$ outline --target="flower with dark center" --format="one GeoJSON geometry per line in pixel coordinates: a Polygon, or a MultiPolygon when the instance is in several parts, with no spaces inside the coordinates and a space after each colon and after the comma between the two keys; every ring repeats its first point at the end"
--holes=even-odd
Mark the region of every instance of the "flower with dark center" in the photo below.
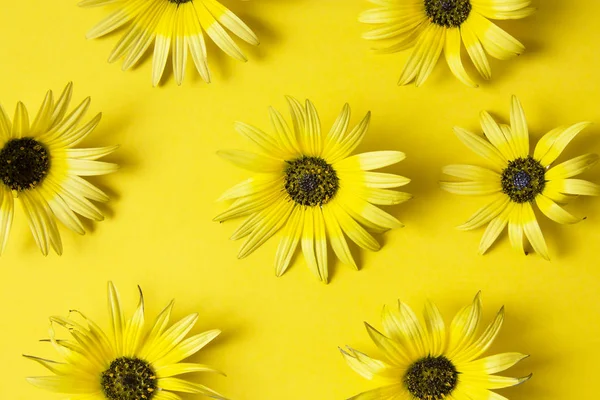
{"type": "Polygon", "coordinates": [[[339,186],[339,180],[335,171],[326,161],[318,157],[312,157],[303,156],[288,162],[285,172],[285,189],[292,200],[301,205],[306,206],[321,206],[327,203],[334,197],[338,190],[339,186]]]}
{"type": "Polygon", "coordinates": [[[27,381],[40,388],[63,394],[69,399],[120,400],[148,400],[181,399],[179,392],[194,394],[217,400],[227,400],[223,396],[206,386],[189,379],[190,373],[205,372],[222,373],[204,364],[184,361],[195,354],[220,334],[220,330],[205,331],[188,337],[188,333],[198,320],[198,314],[192,313],[174,323],[170,322],[173,306],[173,300],[163,309],[151,325],[146,318],[144,298],[140,287],[138,306],[129,317],[119,301],[119,293],[110,281],[108,287],[108,303],[111,320],[111,332],[104,332],[98,324],[76,310],[71,310],[67,316],[50,316],[49,342],[60,352],[60,362],[28,355],[24,356],[50,369],[51,375],[28,377],[27,381]],[[64,340],[56,340],[56,326],[70,336],[64,340]],[[74,349],[77,356],[71,356],[74,349]]]}
{"type": "Polygon", "coordinates": [[[501,180],[502,190],[513,202],[522,203],[533,201],[538,194],[542,193],[546,183],[545,178],[545,168],[537,161],[533,157],[529,156],[525,158],[518,158],[509,162],[508,167],[503,171],[501,180]]]}
{"type": "Polygon", "coordinates": [[[441,400],[445,398],[456,388],[458,378],[458,374],[456,368],[449,359],[443,356],[435,357],[428,356],[417,361],[410,366],[404,376],[404,382],[407,389],[415,399],[422,400],[441,400]]]}
{"type": "Polygon", "coordinates": [[[461,309],[448,326],[436,305],[428,301],[423,309],[423,324],[407,304],[398,301],[398,308],[384,306],[382,315],[383,333],[365,322],[369,335],[382,353],[382,358],[376,358],[349,347],[340,350],[348,365],[366,379],[384,378],[388,383],[384,386],[367,391],[351,398],[360,399],[445,400],[453,399],[488,400],[497,397],[492,390],[520,385],[529,379],[531,375],[518,378],[494,375],[511,367],[528,356],[514,352],[482,357],[496,337],[504,319],[504,309],[500,310],[486,328],[480,330],[482,311],[481,297],[478,292],[471,304],[461,309]]]}
{"type": "Polygon", "coordinates": [[[13,139],[9,140],[0,151],[0,178],[4,184],[14,191],[20,191],[33,188],[39,184],[47,175],[50,167],[50,156],[48,150],[43,144],[32,138],[26,137],[27,138],[13,139]]]}
{"type": "Polygon", "coordinates": [[[586,219],[575,216],[563,208],[561,203],[566,203],[575,196],[600,196],[600,185],[581,179],[572,179],[599,162],[600,158],[597,154],[590,153],[553,165],[571,140],[591,123],[582,122],[569,126],[561,126],[546,133],[537,143],[532,152],[525,114],[519,100],[513,96],[511,104],[510,125],[499,124],[487,111],[480,112],[480,121],[485,138],[456,126],[455,132],[461,141],[475,152],[488,160],[493,168],[470,165],[450,165],[443,168],[444,173],[459,180],[441,182],[442,188],[455,194],[468,195],[493,195],[491,202],[480,209],[458,228],[462,230],[474,229],[489,224],[479,246],[479,253],[484,254],[497,239],[508,224],[508,233],[512,247],[522,255],[531,252],[524,246],[528,242],[536,253],[549,260],[548,249],[534,211],[534,207],[553,221],[563,224],[573,224],[586,219]]]}
{"type": "Polygon", "coordinates": [[[259,44],[259,40],[255,33],[237,16],[217,0],[87,0],[79,2],[82,7],[91,7],[114,2],[114,11],[118,16],[118,23],[108,24],[103,20],[93,27],[86,35],[88,39],[96,39],[123,27],[122,33],[127,32],[108,57],[109,62],[123,61],[122,69],[127,70],[134,67],[142,58],[149,46],[155,48],[152,70],[152,83],[155,87],[161,82],[166,66],[170,64],[168,58],[172,56],[174,80],[178,85],[182,85],[187,65],[187,60],[191,59],[198,73],[205,82],[210,83],[211,79],[205,42],[207,38],[213,41],[217,48],[236,60],[244,62],[249,61],[241,47],[233,38],[237,37],[247,43],[255,46],[259,44]],[[123,45],[124,42],[136,45],[123,45]]]}
{"type": "Polygon", "coordinates": [[[358,20],[372,27],[362,35],[365,39],[380,42],[381,46],[377,49],[382,54],[411,50],[398,81],[399,86],[414,82],[416,86],[421,86],[431,74],[443,53],[449,68],[456,78],[468,86],[477,87],[477,83],[470,77],[465,68],[461,49],[465,48],[476,69],[485,80],[491,79],[492,73],[488,55],[501,60],[507,60],[523,53],[526,48],[518,40],[493,23],[490,19],[522,19],[536,12],[531,0],[396,0],[372,1],[379,5],[362,13],[358,20]]]}
{"type": "Polygon", "coordinates": [[[101,118],[101,113],[85,123],[86,110],[91,106],[89,96],[71,110],[72,84],[68,84],[60,96],[55,97],[52,91],[48,91],[34,120],[30,123],[28,115],[33,115],[21,101],[17,103],[14,119],[10,119],[0,107],[0,255],[4,250],[10,233],[16,202],[21,205],[34,239],[42,254],[47,255],[52,248],[59,256],[63,249],[58,222],[82,236],[86,231],[77,214],[98,221],[103,220],[102,212],[89,200],[107,202],[109,196],[81,177],[107,174],[118,170],[118,165],[98,160],[116,150],[119,146],[113,146],[79,149],[75,146],[95,129],[101,118]]]}
{"type": "Polygon", "coordinates": [[[111,362],[110,367],[102,373],[101,382],[102,390],[105,396],[110,400],[151,400],[154,396],[157,388],[156,379],[156,375],[151,366],[146,362],[138,358],[124,357],[120,357],[111,362]]]}
{"type": "Polygon", "coordinates": [[[425,4],[425,11],[430,21],[440,26],[448,28],[452,28],[460,26],[466,21],[470,14],[472,8],[470,0],[424,0],[425,4]]]}
{"type": "Polygon", "coordinates": [[[392,174],[372,171],[404,160],[404,154],[397,151],[378,151],[352,155],[369,127],[370,112],[354,127],[350,129],[350,107],[346,104],[331,129],[322,129],[316,107],[308,99],[304,104],[291,97],[287,97],[293,121],[289,125],[277,110],[271,108],[270,112],[275,131],[271,133],[242,122],[236,123],[236,131],[259,146],[260,154],[241,150],[225,150],[218,153],[221,157],[258,174],[226,191],[219,200],[233,200],[232,204],[213,220],[221,222],[243,216],[248,218],[230,237],[235,240],[245,238],[237,258],[247,257],[281,229],[281,239],[276,254],[275,267],[277,276],[282,275],[291,263],[294,253],[299,245],[311,271],[323,282],[328,282],[328,245],[342,263],[356,266],[346,238],[364,248],[375,251],[381,246],[362,226],[381,231],[404,226],[395,218],[376,206],[398,204],[410,198],[410,194],[391,190],[410,182],[407,178],[392,174]]]}

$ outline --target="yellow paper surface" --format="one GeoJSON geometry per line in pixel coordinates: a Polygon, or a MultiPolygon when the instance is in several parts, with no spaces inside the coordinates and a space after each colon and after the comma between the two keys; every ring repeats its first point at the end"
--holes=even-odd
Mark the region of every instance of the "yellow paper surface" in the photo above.
{"type": "MultiPolygon", "coordinates": [[[[174,296],[176,318],[198,310],[202,318],[192,333],[214,328],[223,329],[223,336],[191,359],[223,369],[229,377],[202,375],[197,379],[236,400],[344,399],[379,385],[359,377],[346,366],[336,347],[346,344],[378,356],[363,327],[364,319],[379,328],[381,306],[401,298],[419,311],[427,297],[438,303],[447,321],[481,289],[487,322],[502,304],[506,305],[506,324],[489,354],[516,350],[532,356],[506,373],[517,377],[533,372],[533,379],[520,387],[499,392],[512,400],[551,399],[590,399],[597,395],[595,380],[600,332],[598,311],[600,199],[580,198],[568,210],[588,219],[574,226],[560,226],[540,216],[540,222],[550,249],[552,263],[534,254],[526,257],[513,253],[505,233],[487,256],[476,255],[483,229],[465,233],[454,229],[489,199],[460,197],[443,192],[437,187],[441,166],[453,163],[483,163],[451,133],[454,125],[478,131],[478,111],[486,109],[507,122],[511,93],[521,98],[530,126],[532,144],[554,126],[587,120],[600,121],[598,49],[600,3],[594,0],[573,1],[544,0],[534,18],[498,23],[526,45],[527,53],[512,61],[492,61],[493,80],[473,90],[460,84],[441,61],[423,88],[395,86],[408,52],[380,57],[369,52],[371,44],[359,38],[365,27],[357,22],[358,14],[370,6],[363,0],[283,0],[223,1],[256,31],[262,42],[258,48],[242,45],[250,60],[245,64],[229,59],[210,44],[209,61],[214,83],[206,85],[195,72],[190,58],[184,85],[178,88],[169,69],[160,88],[152,88],[150,56],[132,71],[122,72],[119,65],[105,62],[119,35],[88,42],[84,33],[107,13],[101,9],[79,9],[74,1],[3,1],[0,16],[0,100],[11,115],[18,100],[22,100],[34,114],[48,88],[59,92],[69,80],[75,83],[74,101],[92,95],[91,113],[102,111],[105,118],[83,146],[121,144],[121,150],[106,159],[123,165],[120,173],[92,181],[111,194],[104,223],[86,223],[90,231],[83,238],[61,227],[65,255],[40,256],[19,207],[7,249],[0,261],[2,279],[0,333],[0,400],[62,399],[26,384],[25,376],[46,374],[42,367],[21,357],[21,353],[55,356],[47,344],[37,342],[47,336],[47,317],[77,308],[107,328],[106,281],[114,280],[129,311],[134,311],[138,283],[144,290],[149,321],[174,296]],[[215,156],[219,148],[253,149],[232,128],[237,119],[269,130],[268,105],[287,113],[286,94],[315,101],[324,129],[330,127],[345,101],[351,104],[354,124],[369,110],[373,112],[370,131],[357,151],[402,150],[408,159],[388,170],[414,179],[406,188],[416,197],[404,205],[386,208],[407,226],[377,237],[384,245],[380,253],[355,252],[362,268],[359,273],[334,261],[331,284],[323,285],[309,272],[300,256],[282,279],[274,276],[275,239],[244,260],[235,259],[240,243],[227,239],[241,221],[218,224],[211,219],[226,206],[214,201],[226,189],[250,175],[215,156]]],[[[593,124],[568,147],[561,159],[600,150],[599,128],[593,124]]],[[[599,182],[599,167],[584,177],[599,182]]]]}

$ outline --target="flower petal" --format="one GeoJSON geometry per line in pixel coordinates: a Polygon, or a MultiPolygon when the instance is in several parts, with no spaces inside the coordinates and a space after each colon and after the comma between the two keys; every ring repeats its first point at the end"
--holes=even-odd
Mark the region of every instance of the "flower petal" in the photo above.
{"type": "Polygon", "coordinates": [[[503,212],[508,205],[510,201],[509,197],[504,194],[497,194],[493,201],[480,209],[476,212],[463,224],[457,227],[457,229],[464,230],[469,230],[478,228],[486,224],[503,212]]]}
{"type": "Polygon", "coordinates": [[[521,353],[502,353],[473,361],[460,365],[459,368],[460,373],[471,373],[478,374],[482,373],[489,374],[494,374],[510,368],[529,356],[521,353]]]}
{"type": "Polygon", "coordinates": [[[237,166],[255,172],[274,172],[283,171],[285,168],[284,161],[257,154],[240,150],[222,150],[217,152],[219,156],[231,162],[237,166]]]}
{"type": "Polygon", "coordinates": [[[453,359],[458,356],[473,343],[475,334],[479,325],[482,313],[482,306],[480,293],[477,293],[471,305],[465,307],[457,313],[451,323],[450,328],[447,355],[448,359],[453,359]]]}
{"type": "Polygon", "coordinates": [[[455,127],[454,132],[461,141],[475,153],[483,157],[493,164],[496,172],[500,172],[508,166],[508,160],[500,153],[501,152],[488,142],[479,136],[459,127],[455,127]]]}
{"type": "Polygon", "coordinates": [[[546,260],[549,260],[548,250],[540,228],[530,203],[524,203],[522,210],[522,219],[524,231],[530,243],[535,251],[546,260]]]}
{"type": "Polygon", "coordinates": [[[540,139],[535,148],[534,153],[534,158],[540,162],[545,167],[553,163],[558,157],[574,137],[592,123],[588,122],[581,122],[570,126],[563,126],[555,129],[549,132],[540,139]]]}
{"type": "Polygon", "coordinates": [[[497,59],[504,60],[517,56],[523,53],[526,48],[519,41],[490,21],[476,12],[471,12],[468,20],[470,25],[481,42],[486,52],[497,59]]]}
{"type": "Polygon", "coordinates": [[[461,37],[460,28],[456,28],[450,28],[446,29],[446,36],[444,52],[448,66],[454,75],[456,77],[465,84],[471,87],[479,87],[470,77],[465,70],[461,58],[461,45],[462,41],[461,37]]]}
{"type": "Polygon", "coordinates": [[[555,202],[542,194],[541,194],[536,197],[536,203],[541,211],[549,218],[558,223],[565,224],[571,224],[576,223],[581,221],[583,219],[574,216],[555,203],[555,202]]]}
{"type": "Polygon", "coordinates": [[[479,254],[484,254],[491,246],[496,240],[502,232],[508,223],[509,217],[514,207],[514,203],[509,202],[502,212],[489,223],[483,236],[480,242],[479,249],[479,254]]]}
{"type": "Polygon", "coordinates": [[[569,178],[580,174],[597,164],[600,158],[597,154],[585,154],[557,165],[549,169],[545,174],[545,179],[549,181],[569,178]]]}
{"type": "Polygon", "coordinates": [[[460,26],[461,35],[467,51],[476,68],[482,77],[486,80],[491,79],[491,70],[488,59],[480,42],[472,27],[473,23],[468,19],[460,26]]]}

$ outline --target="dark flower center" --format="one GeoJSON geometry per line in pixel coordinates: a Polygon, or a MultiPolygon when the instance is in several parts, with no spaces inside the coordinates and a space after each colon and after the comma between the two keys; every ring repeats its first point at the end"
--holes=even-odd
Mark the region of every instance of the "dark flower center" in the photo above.
{"type": "Polygon", "coordinates": [[[446,398],[456,388],[458,380],[458,373],[455,367],[450,360],[443,356],[435,357],[428,356],[417,361],[409,367],[404,377],[404,384],[415,400],[441,400],[446,398]]]}
{"type": "Polygon", "coordinates": [[[301,205],[308,206],[320,206],[330,201],[335,195],[339,187],[339,180],[335,171],[326,161],[318,157],[312,157],[302,156],[294,160],[287,162],[287,166],[285,172],[285,188],[292,200],[301,205]]]}
{"type": "Polygon", "coordinates": [[[156,375],[149,363],[137,358],[125,357],[120,357],[111,362],[110,367],[102,373],[101,380],[102,390],[107,399],[112,400],[149,400],[153,398],[156,392],[157,386],[156,375]]]}
{"type": "Polygon", "coordinates": [[[426,14],[431,22],[443,27],[452,28],[457,27],[467,20],[472,8],[470,0],[424,0],[426,14]]]}
{"type": "Polygon", "coordinates": [[[167,0],[171,3],[173,3],[178,5],[193,1],[194,0],[167,0]]]}
{"type": "Polygon", "coordinates": [[[519,158],[509,162],[508,167],[503,171],[501,181],[503,193],[507,194],[512,201],[518,203],[523,203],[533,201],[538,194],[542,193],[545,186],[545,169],[541,164],[530,156],[526,158],[519,158]]]}
{"type": "Polygon", "coordinates": [[[43,144],[32,138],[27,137],[25,138],[9,140],[0,151],[0,177],[5,185],[12,190],[21,191],[34,188],[47,176],[50,165],[50,158],[48,150],[43,144]]]}

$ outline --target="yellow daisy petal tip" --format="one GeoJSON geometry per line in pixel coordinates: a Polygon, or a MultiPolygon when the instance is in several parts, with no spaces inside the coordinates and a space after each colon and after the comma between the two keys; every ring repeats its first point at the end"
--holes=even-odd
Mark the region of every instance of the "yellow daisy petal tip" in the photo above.
{"type": "Polygon", "coordinates": [[[524,377],[518,378],[518,382],[515,386],[521,385],[522,384],[526,382],[532,378],[533,374],[534,373],[530,373],[530,374],[524,377]]]}

